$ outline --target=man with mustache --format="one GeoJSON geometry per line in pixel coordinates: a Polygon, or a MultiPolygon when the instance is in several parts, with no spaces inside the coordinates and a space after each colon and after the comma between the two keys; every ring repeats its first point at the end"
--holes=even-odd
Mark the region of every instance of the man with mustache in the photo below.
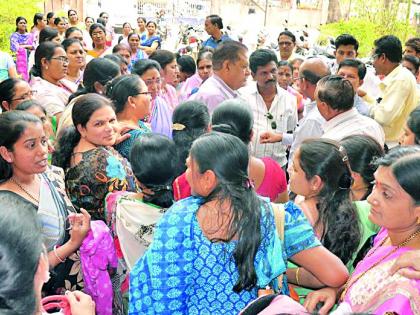
{"type": "Polygon", "coordinates": [[[253,113],[254,123],[251,154],[256,157],[270,157],[277,161],[284,168],[287,162],[286,154],[287,144],[292,144],[281,142],[261,144],[259,141],[260,135],[268,131],[285,134],[292,133],[297,124],[297,116],[296,99],[277,84],[277,56],[273,51],[266,49],[259,49],[252,53],[249,59],[252,77],[256,82],[241,90],[242,97],[248,102],[253,113]]]}

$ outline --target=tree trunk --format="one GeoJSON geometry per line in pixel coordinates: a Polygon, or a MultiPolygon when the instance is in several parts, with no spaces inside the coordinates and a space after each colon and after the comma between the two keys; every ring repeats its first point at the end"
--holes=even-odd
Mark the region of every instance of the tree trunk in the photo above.
{"type": "Polygon", "coordinates": [[[339,0],[330,0],[329,3],[328,8],[328,12],[327,23],[333,23],[339,21],[341,18],[341,12],[339,0]]]}

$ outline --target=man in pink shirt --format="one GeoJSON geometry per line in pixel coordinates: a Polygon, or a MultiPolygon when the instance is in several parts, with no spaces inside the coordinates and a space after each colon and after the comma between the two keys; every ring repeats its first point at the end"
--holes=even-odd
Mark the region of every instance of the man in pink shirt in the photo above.
{"type": "Polygon", "coordinates": [[[214,74],[202,84],[197,93],[193,95],[188,99],[202,101],[207,105],[210,113],[224,100],[236,98],[240,95],[236,91],[245,85],[250,72],[247,54],[248,48],[240,42],[232,41],[227,41],[224,43],[219,45],[212,57],[214,74]]]}

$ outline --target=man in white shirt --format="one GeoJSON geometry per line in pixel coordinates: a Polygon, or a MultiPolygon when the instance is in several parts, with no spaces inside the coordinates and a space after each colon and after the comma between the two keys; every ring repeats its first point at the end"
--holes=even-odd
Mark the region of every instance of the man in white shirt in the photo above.
{"type": "Polygon", "coordinates": [[[368,117],[361,115],[354,106],[354,90],[350,81],[338,75],[333,75],[322,78],[318,83],[315,93],[315,98],[319,112],[323,116],[326,121],[323,127],[324,131],[322,138],[326,138],[338,141],[350,135],[367,135],[372,137],[382,146],[384,146],[385,138],[382,127],[374,120],[368,117]]]}
{"type": "Polygon", "coordinates": [[[313,101],[309,104],[305,105],[304,112],[304,117],[299,121],[298,126],[294,132],[293,135],[269,132],[264,133],[260,135],[260,143],[273,143],[279,141],[290,143],[292,143],[289,155],[289,161],[293,161],[293,155],[295,151],[303,141],[309,138],[318,138],[322,136],[323,132],[323,125],[326,120],[322,117],[317,108],[314,95],[317,83],[321,78],[330,74],[329,66],[320,58],[309,58],[303,62],[299,70],[299,84],[300,92],[307,98],[313,101]],[[292,139],[288,139],[291,135],[292,139]]]}
{"type": "Polygon", "coordinates": [[[262,144],[259,141],[261,133],[268,131],[284,134],[293,132],[297,124],[297,114],[296,99],[290,94],[279,86],[277,82],[277,56],[272,50],[266,49],[259,49],[252,53],[249,59],[252,77],[256,82],[240,90],[240,95],[246,100],[250,106],[253,114],[254,122],[251,155],[258,157],[270,157],[276,160],[283,168],[287,162],[286,153],[287,145],[291,145],[292,135],[290,134],[289,142],[266,143],[262,144]]]}

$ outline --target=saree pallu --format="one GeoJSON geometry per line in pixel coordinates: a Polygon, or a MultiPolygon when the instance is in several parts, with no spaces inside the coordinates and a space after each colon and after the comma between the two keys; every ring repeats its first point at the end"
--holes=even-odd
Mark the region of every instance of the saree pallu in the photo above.
{"type": "Polygon", "coordinates": [[[395,246],[380,246],[381,242],[388,236],[386,229],[382,229],[376,238],[374,246],[365,257],[357,266],[352,275],[352,280],[361,273],[366,272],[360,279],[353,283],[344,298],[343,302],[339,307],[334,314],[343,314],[350,309],[351,312],[362,313],[369,313],[381,315],[388,312],[403,315],[409,315],[420,314],[420,280],[414,280],[403,277],[397,273],[392,276],[388,273],[398,257],[413,249],[406,247],[402,247],[389,255],[390,252],[395,250],[395,246]],[[373,265],[383,259],[383,261],[377,266],[372,268],[373,265]]]}

